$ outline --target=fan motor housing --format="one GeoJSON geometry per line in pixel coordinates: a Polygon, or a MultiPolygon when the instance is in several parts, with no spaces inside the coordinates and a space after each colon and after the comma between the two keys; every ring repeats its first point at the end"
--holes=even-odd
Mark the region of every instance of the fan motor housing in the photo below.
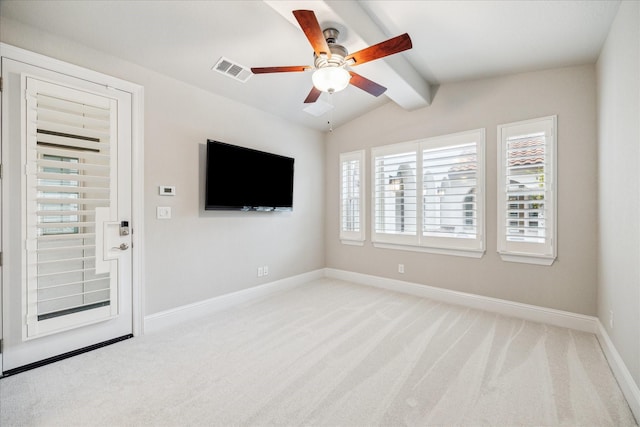
{"type": "Polygon", "coordinates": [[[336,43],[336,41],[339,35],[339,31],[334,28],[328,28],[323,31],[323,34],[326,40],[331,53],[331,59],[323,55],[318,57],[314,52],[314,64],[316,68],[322,68],[330,66],[337,67],[343,66],[345,63],[345,58],[348,54],[347,49],[343,46],[336,43]]]}

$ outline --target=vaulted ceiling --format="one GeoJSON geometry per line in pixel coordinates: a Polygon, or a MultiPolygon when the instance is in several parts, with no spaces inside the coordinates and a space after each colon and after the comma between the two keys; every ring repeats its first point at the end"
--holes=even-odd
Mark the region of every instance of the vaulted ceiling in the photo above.
{"type": "Polygon", "coordinates": [[[328,120],[336,127],[387,102],[394,102],[408,110],[429,106],[434,94],[434,86],[444,83],[595,62],[619,6],[617,0],[489,1],[426,1],[376,0],[354,1],[285,0],[263,1],[104,1],[97,0],[47,1],[1,0],[0,8],[2,16],[78,42],[223,96],[271,113],[298,124],[323,131],[328,130],[328,120]],[[407,31],[414,45],[411,50],[355,67],[354,71],[388,88],[386,93],[377,98],[353,86],[333,95],[323,94],[316,105],[330,110],[317,116],[308,112],[303,101],[311,88],[311,72],[252,75],[245,83],[211,70],[221,56],[245,67],[313,64],[313,50],[291,12],[297,9],[314,10],[322,28],[333,27],[340,31],[339,43],[353,52],[407,31]]]}

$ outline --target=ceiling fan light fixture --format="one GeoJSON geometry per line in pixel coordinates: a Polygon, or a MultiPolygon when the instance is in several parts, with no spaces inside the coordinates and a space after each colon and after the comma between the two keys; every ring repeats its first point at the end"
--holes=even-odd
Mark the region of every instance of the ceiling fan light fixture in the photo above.
{"type": "Polygon", "coordinates": [[[334,67],[330,66],[328,67],[320,68],[315,71],[312,76],[313,85],[320,91],[331,93],[339,92],[347,87],[351,78],[349,72],[342,67],[334,67]]]}
{"type": "Polygon", "coordinates": [[[345,47],[337,43],[339,31],[332,27],[322,30],[315,14],[312,10],[294,10],[293,14],[305,35],[313,48],[314,54],[313,66],[296,66],[254,67],[250,69],[253,74],[291,72],[302,72],[314,67],[315,71],[312,76],[313,87],[304,100],[305,105],[317,102],[322,92],[334,93],[343,90],[350,84],[376,97],[381,95],[385,92],[386,88],[356,73],[349,71],[344,67],[355,66],[401,52],[412,48],[412,41],[407,33],[400,35],[350,54],[345,47]]]}

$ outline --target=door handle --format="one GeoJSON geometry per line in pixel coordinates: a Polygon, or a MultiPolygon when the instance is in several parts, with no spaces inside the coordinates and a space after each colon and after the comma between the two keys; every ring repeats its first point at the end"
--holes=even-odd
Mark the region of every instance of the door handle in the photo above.
{"type": "Polygon", "coordinates": [[[112,249],[116,249],[121,250],[123,251],[128,249],[129,247],[126,243],[122,243],[121,245],[117,247],[113,247],[112,249]]]}

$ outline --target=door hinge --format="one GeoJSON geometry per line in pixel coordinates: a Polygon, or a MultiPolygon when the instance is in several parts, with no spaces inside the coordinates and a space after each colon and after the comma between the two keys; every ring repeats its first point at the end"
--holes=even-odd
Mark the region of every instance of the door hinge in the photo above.
{"type": "Polygon", "coordinates": [[[4,78],[0,77],[0,92],[2,92],[3,88],[3,79],[4,78]]]}
{"type": "Polygon", "coordinates": [[[0,252],[0,267],[4,266],[3,265],[3,254],[4,253],[0,252]]]}

